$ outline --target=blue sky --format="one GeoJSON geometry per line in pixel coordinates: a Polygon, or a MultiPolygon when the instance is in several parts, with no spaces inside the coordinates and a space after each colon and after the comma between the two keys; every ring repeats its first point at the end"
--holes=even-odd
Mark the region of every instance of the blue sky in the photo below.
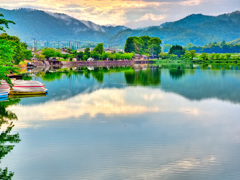
{"type": "Polygon", "coordinates": [[[95,23],[102,25],[124,25],[128,27],[133,28],[145,27],[155,25],[159,25],[165,22],[178,20],[190,14],[196,13],[200,13],[208,15],[217,15],[234,11],[240,10],[240,0],[80,0],[23,0],[0,0],[1,7],[8,9],[23,8],[21,7],[29,8],[33,8],[47,11],[64,13],[74,17],[81,20],[89,20],[95,23]]]}

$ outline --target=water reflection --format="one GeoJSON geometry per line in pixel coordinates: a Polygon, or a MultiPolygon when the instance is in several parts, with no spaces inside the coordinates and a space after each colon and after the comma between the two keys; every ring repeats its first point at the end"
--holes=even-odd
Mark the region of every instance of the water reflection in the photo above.
{"type": "MultiPolygon", "coordinates": [[[[12,145],[18,143],[21,141],[18,133],[16,134],[11,134],[11,132],[14,126],[13,120],[17,120],[17,115],[14,113],[6,109],[9,106],[14,105],[19,103],[20,99],[16,99],[12,100],[11,99],[9,100],[5,100],[0,102],[0,133],[0,162],[1,164],[1,160],[10,152],[14,149],[15,145],[12,145]],[[1,127],[5,125],[5,128],[1,127]],[[6,130],[1,130],[4,129],[6,130]]],[[[9,171],[7,167],[5,168],[0,168],[0,179],[8,180],[13,178],[12,177],[14,176],[14,172],[9,171]]]]}
{"type": "Polygon", "coordinates": [[[135,70],[129,71],[124,72],[125,80],[126,78],[126,83],[129,85],[135,85],[148,86],[152,85],[157,86],[155,85],[160,85],[161,81],[161,69],[157,68],[148,68],[150,69],[143,70],[133,71],[135,70]]]}
{"type": "Polygon", "coordinates": [[[31,78],[44,82],[49,91],[48,96],[40,97],[23,98],[18,104],[12,104],[0,112],[3,114],[17,113],[19,121],[14,122],[16,129],[24,136],[19,148],[15,148],[14,153],[11,157],[3,158],[6,164],[14,165],[17,179],[131,179],[221,179],[223,174],[233,179],[239,179],[239,147],[240,141],[239,130],[240,76],[239,71],[229,70],[216,70],[202,69],[201,67],[186,69],[172,70],[153,67],[149,67],[135,70],[131,67],[120,67],[116,68],[106,67],[82,68],[72,69],[59,69],[55,72],[50,71],[31,74],[31,78]]]}
{"type": "Polygon", "coordinates": [[[185,70],[183,69],[171,69],[170,68],[169,73],[173,80],[174,79],[178,79],[185,75],[185,70]]]}
{"type": "MultiPolygon", "coordinates": [[[[59,70],[55,72],[38,72],[33,76],[36,80],[43,81],[49,90],[50,96],[39,100],[39,102],[43,102],[53,100],[62,100],[67,99],[82,93],[90,93],[99,89],[106,88],[124,88],[129,85],[132,86],[149,86],[163,90],[163,91],[172,92],[180,95],[191,100],[202,100],[210,98],[215,98],[221,100],[225,100],[236,103],[240,103],[240,98],[239,94],[240,90],[240,76],[238,70],[216,70],[206,69],[204,65],[200,66],[195,66],[191,66],[181,67],[177,69],[179,66],[174,67],[171,69],[163,69],[157,66],[145,67],[141,69],[134,69],[131,67],[96,67],[92,70],[90,70],[86,67],[77,68],[73,71],[66,69],[59,70]]],[[[206,65],[206,67],[213,67],[216,65],[206,65]]],[[[28,101],[24,101],[21,103],[25,103],[28,101]]]]}

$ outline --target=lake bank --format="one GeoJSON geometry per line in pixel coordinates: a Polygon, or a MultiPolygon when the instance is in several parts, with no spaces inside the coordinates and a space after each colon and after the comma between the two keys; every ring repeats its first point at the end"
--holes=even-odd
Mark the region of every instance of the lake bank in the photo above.
{"type": "Polygon", "coordinates": [[[58,66],[73,67],[90,66],[107,66],[124,65],[130,65],[134,64],[134,61],[132,60],[123,60],[119,61],[36,61],[32,63],[34,67],[35,65],[36,67],[47,66],[58,66]]]}

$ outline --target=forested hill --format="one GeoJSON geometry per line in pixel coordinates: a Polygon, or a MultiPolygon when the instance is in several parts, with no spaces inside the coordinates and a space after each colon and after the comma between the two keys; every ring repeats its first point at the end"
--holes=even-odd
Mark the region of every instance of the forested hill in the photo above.
{"type": "Polygon", "coordinates": [[[115,26],[117,27],[109,26],[101,26],[89,21],[82,21],[69,16],[64,14],[56,13],[51,13],[43,11],[32,9],[24,9],[8,10],[0,8],[0,13],[2,13],[6,19],[14,21],[17,25],[10,25],[10,28],[6,31],[11,35],[15,35],[19,37],[23,41],[32,41],[32,38],[36,38],[39,42],[40,40],[45,41],[67,41],[72,40],[70,41],[77,40],[88,41],[101,42],[105,41],[120,31],[128,28],[121,26],[115,26]]]}
{"type": "Polygon", "coordinates": [[[159,26],[150,27],[136,30],[132,30],[128,29],[120,32],[111,38],[110,42],[114,45],[120,44],[124,44],[125,40],[126,39],[131,36],[140,36],[147,35],[153,37],[159,37],[162,41],[163,44],[176,44],[185,46],[189,43],[193,43],[195,45],[201,45],[207,44],[212,42],[231,41],[236,39],[240,37],[240,11],[236,11],[231,13],[217,16],[208,16],[200,14],[196,14],[190,15],[178,21],[165,23],[159,26]]]}
{"type": "Polygon", "coordinates": [[[119,46],[124,47],[127,38],[131,36],[141,36],[146,35],[152,37],[158,37],[162,40],[162,44],[176,44],[185,46],[189,43],[202,46],[209,43],[225,41],[229,42],[234,40],[240,38],[240,30],[239,26],[240,22],[240,11],[236,11],[231,13],[217,16],[208,16],[200,14],[196,14],[190,15],[180,20],[173,22],[168,22],[158,26],[132,30],[123,26],[119,26],[115,27],[111,26],[101,26],[89,21],[81,21],[64,14],[44,12],[39,10],[29,9],[6,10],[0,8],[0,13],[4,14],[5,18],[16,22],[16,25],[10,25],[10,29],[6,31],[11,35],[16,35],[23,41],[30,41],[34,38],[39,41],[73,41],[78,40],[85,41],[104,42],[113,46],[119,46]]]}

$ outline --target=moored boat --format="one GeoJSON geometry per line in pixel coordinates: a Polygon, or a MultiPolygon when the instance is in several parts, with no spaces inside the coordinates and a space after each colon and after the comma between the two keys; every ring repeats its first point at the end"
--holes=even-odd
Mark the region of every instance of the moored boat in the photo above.
{"type": "Polygon", "coordinates": [[[14,81],[13,82],[14,86],[12,87],[23,87],[23,88],[27,87],[31,88],[40,87],[44,88],[46,86],[40,82],[31,80],[30,81],[22,80],[16,80],[14,81]]]}
{"type": "Polygon", "coordinates": [[[4,98],[8,97],[9,91],[9,89],[1,89],[0,92],[0,98],[4,98]]]}
{"type": "Polygon", "coordinates": [[[10,90],[9,95],[33,95],[42,94],[46,94],[48,90],[46,88],[40,87],[14,87],[10,90]]]}

